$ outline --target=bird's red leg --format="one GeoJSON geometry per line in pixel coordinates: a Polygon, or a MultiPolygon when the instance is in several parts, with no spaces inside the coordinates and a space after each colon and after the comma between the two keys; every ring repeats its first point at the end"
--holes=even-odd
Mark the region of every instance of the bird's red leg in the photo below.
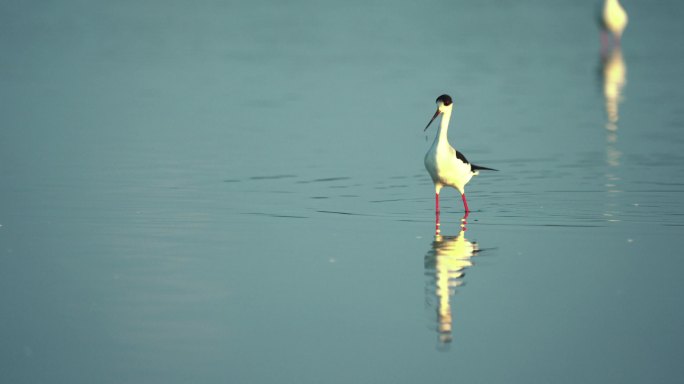
{"type": "Polygon", "coordinates": [[[461,194],[464,207],[465,211],[465,217],[467,218],[468,215],[470,211],[468,206],[465,194],[461,194]]]}
{"type": "Polygon", "coordinates": [[[440,236],[440,216],[439,197],[439,193],[436,193],[435,202],[435,214],[436,226],[436,230],[435,234],[440,236]]]}
{"type": "Polygon", "coordinates": [[[601,49],[601,57],[605,57],[608,51],[609,45],[610,43],[609,38],[609,34],[605,31],[602,30],[600,33],[601,49]]]}

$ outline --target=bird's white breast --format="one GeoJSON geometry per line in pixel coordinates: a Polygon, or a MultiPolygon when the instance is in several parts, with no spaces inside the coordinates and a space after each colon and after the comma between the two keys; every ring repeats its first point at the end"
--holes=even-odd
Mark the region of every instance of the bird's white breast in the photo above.
{"type": "Polygon", "coordinates": [[[447,145],[435,143],[426,154],[425,159],[425,166],[436,185],[444,185],[453,187],[463,193],[464,187],[473,176],[470,164],[465,163],[456,157],[456,152],[448,143],[447,145]]]}
{"type": "Polygon", "coordinates": [[[617,0],[608,0],[605,4],[603,12],[603,17],[607,27],[610,31],[619,37],[622,33],[626,26],[628,22],[628,18],[626,12],[622,7],[617,0]]]}

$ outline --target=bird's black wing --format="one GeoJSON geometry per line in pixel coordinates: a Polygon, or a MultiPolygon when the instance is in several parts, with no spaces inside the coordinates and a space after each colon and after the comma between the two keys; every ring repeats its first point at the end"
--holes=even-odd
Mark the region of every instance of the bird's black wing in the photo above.
{"type": "Polygon", "coordinates": [[[477,165],[473,164],[471,164],[471,168],[473,171],[482,170],[498,171],[499,170],[495,169],[487,167],[477,165]]]}
{"type": "Polygon", "coordinates": [[[605,21],[603,17],[603,2],[597,2],[595,8],[595,15],[597,24],[601,30],[606,30],[607,28],[605,24],[605,21]]]}
{"type": "Polygon", "coordinates": [[[463,154],[457,150],[456,151],[456,157],[463,162],[467,164],[469,164],[469,162],[463,154]]]}
{"type": "Polygon", "coordinates": [[[473,164],[470,163],[462,153],[456,150],[456,157],[463,162],[470,165],[472,171],[484,170],[499,171],[496,169],[490,168],[473,164]]]}

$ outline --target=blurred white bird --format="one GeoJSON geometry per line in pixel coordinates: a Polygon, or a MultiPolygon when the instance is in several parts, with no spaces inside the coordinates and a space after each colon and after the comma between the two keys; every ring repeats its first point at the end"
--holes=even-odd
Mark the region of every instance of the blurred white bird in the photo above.
{"type": "Polygon", "coordinates": [[[628,23],[628,15],[618,0],[604,0],[604,2],[599,22],[602,30],[601,40],[603,50],[607,49],[609,44],[609,33],[612,37],[615,45],[620,45],[621,37],[628,23]]]}

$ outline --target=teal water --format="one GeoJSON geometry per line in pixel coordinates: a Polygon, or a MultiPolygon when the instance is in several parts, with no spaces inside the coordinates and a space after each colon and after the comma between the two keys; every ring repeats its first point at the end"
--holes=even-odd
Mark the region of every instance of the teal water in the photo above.
{"type": "Polygon", "coordinates": [[[6,2],[0,5],[0,176],[0,378],[7,383],[173,383],[202,382],[261,383],[408,383],[444,380],[482,383],[675,382],[682,376],[682,258],[684,216],[683,87],[682,5],[672,0],[656,4],[622,1],[631,18],[620,50],[601,59],[593,2],[524,1],[503,5],[498,2],[419,3],[221,2],[6,2]],[[461,202],[454,190],[443,191],[443,239],[434,240],[433,189],[422,162],[435,131],[422,131],[434,111],[434,99],[445,92],[456,100],[449,139],[473,162],[501,170],[476,176],[467,187],[472,212],[460,239],[461,202]]]}

